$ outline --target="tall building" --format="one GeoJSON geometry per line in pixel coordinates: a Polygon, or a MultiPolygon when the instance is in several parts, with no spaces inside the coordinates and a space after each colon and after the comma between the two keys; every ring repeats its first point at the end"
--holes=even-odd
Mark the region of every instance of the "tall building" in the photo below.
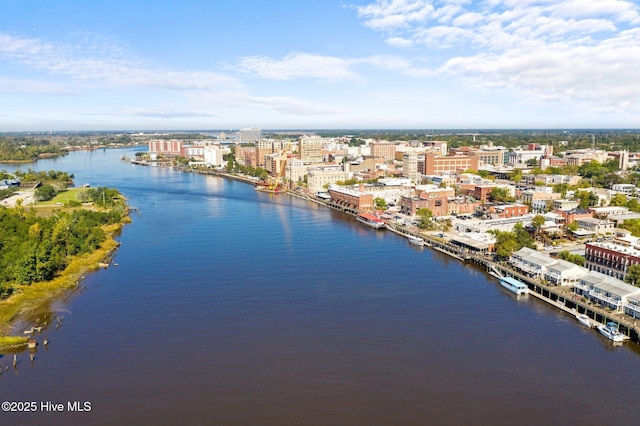
{"type": "Polygon", "coordinates": [[[396,145],[392,143],[384,141],[378,141],[370,143],[371,151],[371,155],[375,158],[382,158],[386,161],[392,161],[395,159],[396,149],[396,145]]]}
{"type": "Polygon", "coordinates": [[[260,128],[244,128],[236,133],[236,139],[237,143],[250,143],[258,141],[262,138],[262,132],[260,128]]]}
{"type": "Polygon", "coordinates": [[[420,184],[421,182],[421,177],[418,171],[418,153],[413,151],[408,151],[403,154],[403,177],[409,178],[413,183],[420,184]]]}
{"type": "Polygon", "coordinates": [[[299,155],[301,160],[305,163],[319,163],[323,161],[323,155],[322,151],[324,142],[328,142],[328,139],[315,136],[302,136],[299,141],[299,155]]]}

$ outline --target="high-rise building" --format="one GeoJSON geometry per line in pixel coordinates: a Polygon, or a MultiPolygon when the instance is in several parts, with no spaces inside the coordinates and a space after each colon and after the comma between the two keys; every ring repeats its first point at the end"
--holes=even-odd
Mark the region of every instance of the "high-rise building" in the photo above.
{"type": "Polygon", "coordinates": [[[418,171],[418,153],[413,151],[408,151],[403,154],[403,177],[409,178],[413,183],[420,184],[421,180],[420,175],[418,171]]]}
{"type": "Polygon", "coordinates": [[[262,132],[260,128],[244,128],[236,133],[236,139],[237,143],[252,143],[258,141],[262,138],[262,132]]]}
{"type": "Polygon", "coordinates": [[[299,141],[299,152],[300,158],[303,162],[308,163],[318,163],[323,161],[322,151],[324,143],[330,140],[316,136],[302,136],[299,141]]]}

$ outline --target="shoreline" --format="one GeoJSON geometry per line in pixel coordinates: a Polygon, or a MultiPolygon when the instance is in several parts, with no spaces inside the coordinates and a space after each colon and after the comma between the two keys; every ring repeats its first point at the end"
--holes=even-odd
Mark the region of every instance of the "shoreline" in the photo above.
{"type": "MultiPolygon", "coordinates": [[[[62,272],[52,280],[35,283],[27,286],[21,286],[17,293],[4,300],[0,301],[0,336],[20,336],[15,333],[33,322],[33,317],[40,310],[50,304],[62,298],[66,299],[73,292],[77,289],[85,274],[101,269],[105,261],[109,263],[114,254],[121,244],[114,238],[130,220],[124,220],[120,223],[107,226],[105,230],[107,237],[98,250],[73,258],[62,272]]],[[[25,346],[25,344],[0,346],[0,352],[25,346]]]]}

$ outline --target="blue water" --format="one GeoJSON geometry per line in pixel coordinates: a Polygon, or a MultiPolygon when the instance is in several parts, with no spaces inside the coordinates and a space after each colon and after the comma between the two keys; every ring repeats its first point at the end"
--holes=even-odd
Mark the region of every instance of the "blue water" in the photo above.
{"type": "Polygon", "coordinates": [[[640,424],[639,392],[640,356],[635,344],[614,347],[594,331],[582,328],[574,319],[532,298],[516,298],[483,272],[428,249],[418,250],[391,232],[372,230],[347,216],[300,199],[257,192],[249,185],[220,178],[127,164],[118,159],[130,149],[73,153],[63,158],[37,162],[32,169],[74,172],[76,184],[117,187],[140,212],[118,237],[122,244],[114,260],[119,265],[87,275],[70,299],[57,301],[44,310],[65,318],[59,328],[50,325],[38,338],[49,337],[49,347],[39,346],[32,364],[27,351],[18,354],[18,368],[11,367],[12,353],[0,358],[4,370],[0,378],[0,399],[12,401],[90,401],[91,412],[0,413],[1,424],[357,424],[640,424]]]}

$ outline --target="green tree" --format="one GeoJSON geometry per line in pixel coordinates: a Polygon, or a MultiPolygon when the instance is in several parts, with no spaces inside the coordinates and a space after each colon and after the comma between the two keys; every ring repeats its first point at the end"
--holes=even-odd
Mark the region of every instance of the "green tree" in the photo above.
{"type": "Polygon", "coordinates": [[[571,253],[568,251],[562,251],[558,252],[558,258],[576,264],[580,266],[584,266],[585,262],[585,257],[584,257],[580,255],[571,253]]]}
{"type": "Polygon", "coordinates": [[[387,208],[387,204],[385,200],[384,199],[380,197],[376,197],[374,200],[375,205],[377,209],[382,210],[386,209],[387,208]]]}
{"type": "Polygon", "coordinates": [[[38,201],[46,201],[50,200],[54,198],[56,194],[55,188],[51,185],[42,185],[35,190],[34,194],[34,198],[38,201]]]}
{"type": "Polygon", "coordinates": [[[626,195],[621,193],[617,193],[612,197],[610,202],[610,206],[627,206],[628,201],[626,195]]]}
{"type": "Polygon", "coordinates": [[[541,215],[537,215],[533,217],[531,224],[535,231],[535,235],[537,235],[544,224],[545,222],[545,218],[541,215]]]}
{"type": "Polygon", "coordinates": [[[630,284],[640,287],[640,264],[633,264],[628,267],[627,272],[625,277],[625,281],[630,284]]]}
{"type": "Polygon", "coordinates": [[[491,190],[490,197],[493,202],[511,202],[515,201],[515,198],[511,196],[509,190],[506,188],[500,187],[496,187],[491,190]]]}

